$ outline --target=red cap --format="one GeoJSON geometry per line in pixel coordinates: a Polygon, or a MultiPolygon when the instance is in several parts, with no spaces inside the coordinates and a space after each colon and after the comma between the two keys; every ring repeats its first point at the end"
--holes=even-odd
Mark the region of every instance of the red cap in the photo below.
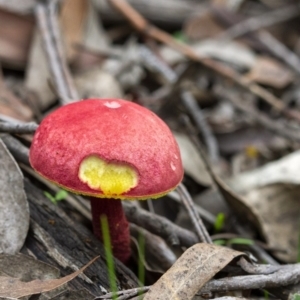
{"type": "Polygon", "coordinates": [[[98,197],[128,199],[144,199],[150,197],[159,197],[176,187],[183,178],[183,170],[179,148],[169,128],[159,117],[149,110],[139,105],[125,100],[115,99],[90,99],[68,104],[58,109],[43,120],[36,132],[30,150],[30,163],[37,172],[51,181],[73,192],[98,197]],[[112,179],[117,182],[114,186],[107,182],[112,179]],[[121,184],[125,181],[125,187],[121,184]]]}

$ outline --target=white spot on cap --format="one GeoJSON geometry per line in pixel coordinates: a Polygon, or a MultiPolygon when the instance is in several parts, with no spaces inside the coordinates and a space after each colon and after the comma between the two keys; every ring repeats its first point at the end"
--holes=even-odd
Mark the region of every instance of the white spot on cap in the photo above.
{"type": "Polygon", "coordinates": [[[173,163],[172,161],[170,164],[172,170],[175,171],[176,169],[176,167],[173,163]]]}
{"type": "Polygon", "coordinates": [[[174,153],[174,157],[177,161],[178,160],[178,156],[175,154],[174,153]]]}
{"type": "Polygon", "coordinates": [[[104,107],[105,106],[109,108],[112,108],[113,109],[121,107],[121,104],[119,102],[113,101],[107,101],[104,103],[104,107]]]}

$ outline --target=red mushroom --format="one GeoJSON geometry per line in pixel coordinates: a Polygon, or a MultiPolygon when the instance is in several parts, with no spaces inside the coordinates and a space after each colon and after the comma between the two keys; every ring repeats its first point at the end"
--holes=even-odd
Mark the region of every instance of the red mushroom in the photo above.
{"type": "Polygon", "coordinates": [[[178,146],[171,132],[165,123],[151,111],[143,107],[128,101],[116,99],[90,99],[69,104],[58,109],[43,120],[34,136],[30,150],[30,163],[35,170],[47,179],[64,188],[75,193],[90,196],[93,221],[93,227],[95,235],[102,240],[100,215],[107,215],[114,256],[124,262],[130,257],[130,240],[128,224],[123,211],[120,199],[138,199],[157,198],[169,192],[179,184],[183,175],[183,169],[178,146]]]}

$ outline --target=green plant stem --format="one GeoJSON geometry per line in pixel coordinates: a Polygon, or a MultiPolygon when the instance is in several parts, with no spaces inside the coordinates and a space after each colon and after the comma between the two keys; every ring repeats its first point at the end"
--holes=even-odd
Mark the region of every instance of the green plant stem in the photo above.
{"type": "Polygon", "coordinates": [[[100,221],[102,230],[104,247],[105,251],[106,260],[108,271],[110,286],[111,291],[113,296],[112,296],[114,300],[117,300],[117,288],[115,271],[113,254],[112,253],[111,241],[110,238],[109,227],[106,215],[101,215],[100,217],[100,221]]]}

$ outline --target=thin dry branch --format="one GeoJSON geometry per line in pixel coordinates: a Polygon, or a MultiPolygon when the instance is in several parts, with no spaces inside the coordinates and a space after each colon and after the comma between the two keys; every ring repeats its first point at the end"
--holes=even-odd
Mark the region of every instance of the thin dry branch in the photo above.
{"type": "Polygon", "coordinates": [[[237,84],[263,100],[274,108],[275,110],[299,121],[300,117],[299,114],[290,114],[282,101],[267,90],[260,86],[248,80],[248,79],[227,66],[211,59],[202,57],[195,52],[193,48],[174,39],[171,35],[149,23],[146,19],[124,0],[110,0],[111,4],[130,21],[133,26],[139,31],[155,40],[163,43],[180,52],[192,60],[193,60],[214,71],[224,77],[231,80],[237,84]]]}
{"type": "Polygon", "coordinates": [[[210,162],[214,164],[218,162],[220,158],[218,143],[210,127],[207,123],[201,109],[193,96],[187,89],[183,89],[181,92],[182,101],[186,108],[193,118],[196,124],[198,129],[201,133],[205,142],[207,148],[207,152],[210,158],[210,162]]]}
{"type": "MultiPolygon", "coordinates": [[[[198,293],[200,295],[206,295],[213,292],[221,292],[236,291],[256,289],[266,289],[286,286],[300,282],[300,264],[295,264],[293,265],[283,266],[279,267],[279,270],[270,274],[266,275],[249,275],[230,277],[214,280],[209,281],[198,293]]],[[[116,294],[121,296],[123,300],[130,299],[128,296],[132,296],[147,292],[150,288],[150,286],[146,286],[141,288],[137,288],[119,292],[116,294]]],[[[95,299],[112,299],[113,294],[110,293],[96,298],[95,299]]]]}
{"type": "Polygon", "coordinates": [[[55,13],[57,1],[46,1],[38,3],[35,8],[35,13],[37,21],[43,40],[45,49],[49,62],[49,67],[52,73],[55,85],[57,92],[62,104],[66,104],[73,101],[79,99],[78,94],[74,86],[63,52],[60,40],[59,28],[57,22],[57,17],[55,13]]]}
{"type": "Polygon", "coordinates": [[[38,127],[38,126],[35,122],[21,123],[20,123],[0,122],[0,132],[5,133],[24,134],[30,134],[35,132],[38,127]]]}
{"type": "Polygon", "coordinates": [[[225,40],[231,39],[235,39],[243,35],[249,35],[255,37],[269,52],[277,57],[283,61],[292,69],[299,74],[300,72],[300,58],[293,52],[275,38],[272,34],[262,28],[269,26],[292,19],[298,16],[300,12],[298,4],[293,4],[285,7],[280,7],[280,8],[264,14],[246,19],[245,21],[239,22],[235,24],[221,34],[218,38],[225,40]],[[258,30],[260,31],[253,33],[253,31],[257,31],[258,30]]]}
{"type": "Polygon", "coordinates": [[[165,218],[151,213],[145,210],[140,208],[133,204],[127,201],[123,201],[123,207],[128,221],[138,225],[159,236],[166,239],[169,243],[175,245],[179,245],[189,247],[193,245],[198,242],[197,236],[192,232],[188,230],[182,228],[165,218]]]}
{"type": "Polygon", "coordinates": [[[214,93],[218,95],[218,97],[229,100],[233,104],[235,108],[244,113],[248,116],[258,124],[275,133],[276,134],[295,142],[300,142],[300,136],[299,131],[291,129],[292,128],[288,127],[283,123],[279,121],[275,121],[270,118],[266,115],[243,103],[232,93],[228,89],[219,86],[214,89],[214,93]]]}
{"type": "Polygon", "coordinates": [[[204,243],[212,243],[212,241],[208,232],[202,220],[197,212],[193,201],[189,193],[183,184],[182,183],[178,185],[177,190],[177,191],[181,198],[182,203],[183,203],[187,210],[193,224],[196,232],[200,241],[204,243]]]}

